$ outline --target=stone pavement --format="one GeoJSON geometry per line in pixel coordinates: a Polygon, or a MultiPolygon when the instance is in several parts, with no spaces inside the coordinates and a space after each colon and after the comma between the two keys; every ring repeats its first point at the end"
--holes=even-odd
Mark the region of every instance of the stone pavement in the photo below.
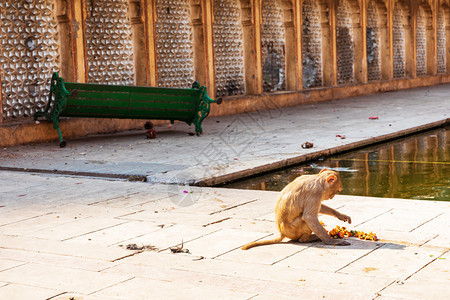
{"type": "MultiPolygon", "coordinates": [[[[0,153],[0,299],[273,299],[449,299],[450,203],[444,202],[373,198],[338,195],[328,204],[352,216],[353,224],[346,227],[377,233],[381,240],[374,242],[351,239],[351,247],[326,246],[321,243],[302,244],[289,242],[242,251],[239,247],[253,240],[270,237],[274,232],[273,207],[278,193],[188,186],[162,183],[216,183],[382,140],[448,122],[450,85],[382,94],[247,114],[206,119],[203,137],[190,136],[187,125],[179,123],[171,127],[157,127],[158,139],[146,140],[143,132],[130,132],[68,140],[68,148],[60,149],[57,142],[4,148],[0,153]],[[147,178],[148,182],[118,180],[113,177],[133,179],[147,178]],[[302,149],[300,145],[307,141],[314,143],[314,148],[302,149]],[[377,121],[368,119],[378,115],[377,121]]],[[[343,224],[337,219],[322,217],[328,229],[343,224]]]]}
{"type": "MultiPolygon", "coordinates": [[[[0,299],[157,299],[411,299],[448,299],[450,292],[448,288],[450,260],[450,203],[361,197],[338,195],[328,204],[352,216],[353,222],[348,228],[376,232],[381,239],[375,242],[350,239],[351,246],[345,247],[326,246],[321,243],[304,244],[287,242],[280,244],[259,247],[244,251],[239,247],[251,241],[268,237],[274,234],[273,208],[277,193],[257,191],[163,185],[133,182],[0,171],[1,196],[0,204],[0,299]],[[172,253],[171,247],[190,253],[172,253]]],[[[322,217],[328,228],[344,224],[330,217],[322,217]]]]}
{"type": "MultiPolygon", "coordinates": [[[[195,130],[189,127],[184,123],[177,123],[169,129],[167,126],[155,128],[158,136],[155,140],[146,140],[144,130],[110,135],[104,135],[68,141],[68,147],[60,149],[57,142],[6,148],[0,152],[0,168],[27,169],[45,170],[52,173],[85,174],[114,177],[142,176],[155,183],[195,183],[211,185],[292,164],[387,139],[426,128],[444,124],[450,118],[450,84],[431,87],[386,93],[307,105],[214,118],[207,118],[203,124],[204,134],[200,137],[187,135],[195,130]],[[304,149],[300,146],[308,141],[314,144],[314,148],[304,149]],[[370,121],[369,117],[379,117],[370,121]],[[344,140],[336,135],[345,136],[344,140]]],[[[229,100],[221,105],[233,105],[229,100]]]]}

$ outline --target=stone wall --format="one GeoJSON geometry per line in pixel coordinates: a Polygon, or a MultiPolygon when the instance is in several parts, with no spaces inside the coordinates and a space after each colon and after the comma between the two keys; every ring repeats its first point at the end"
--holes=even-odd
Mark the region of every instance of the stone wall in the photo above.
{"type": "Polygon", "coordinates": [[[438,11],[437,18],[437,72],[440,73],[445,73],[447,69],[446,56],[446,47],[447,43],[445,23],[445,13],[444,11],[441,7],[438,11]]]}
{"type": "Polygon", "coordinates": [[[317,87],[322,85],[322,35],[320,23],[320,12],[319,7],[315,1],[309,0],[303,1],[302,14],[303,21],[302,32],[302,57],[303,79],[303,88],[317,87]]]}
{"type": "Polygon", "coordinates": [[[374,0],[370,0],[368,5],[367,14],[366,44],[367,50],[367,73],[368,81],[381,80],[381,67],[380,50],[381,44],[379,22],[379,13],[374,0]]]}
{"type": "Polygon", "coordinates": [[[59,35],[55,10],[55,3],[51,0],[17,1],[0,0],[0,71],[2,104],[1,109],[0,120],[9,120],[24,117],[31,117],[33,113],[45,107],[49,91],[49,84],[52,73],[60,71],[61,66],[59,35]]]}
{"type": "Polygon", "coordinates": [[[261,40],[262,44],[261,50],[262,52],[263,88],[265,92],[271,92],[279,90],[285,90],[286,88],[285,44],[285,33],[282,12],[280,2],[276,0],[264,0],[262,7],[262,17],[261,40]]]}
{"type": "MultiPolygon", "coordinates": [[[[449,0],[398,0],[389,6],[385,0],[156,0],[32,0],[16,1],[0,0],[0,123],[4,126],[14,124],[32,124],[32,115],[46,106],[51,75],[56,71],[68,81],[113,84],[188,88],[195,79],[206,86],[211,97],[225,97],[224,106],[213,106],[212,115],[240,113],[253,110],[275,107],[327,100],[381,90],[392,90],[420,85],[448,82],[450,77],[450,5],[449,0]],[[307,96],[314,90],[321,91],[316,97],[307,96]],[[265,100],[267,96],[278,101],[276,105],[265,100]],[[345,86],[346,90],[336,90],[345,86]]],[[[103,121],[112,131],[129,126],[118,123],[103,121]]],[[[79,134],[84,134],[90,130],[86,127],[79,134]]],[[[94,127],[91,132],[100,132],[94,127]]]]}
{"type": "Polygon", "coordinates": [[[415,38],[416,44],[416,74],[420,76],[421,75],[425,75],[427,70],[427,51],[426,28],[426,16],[424,11],[420,6],[417,14],[416,25],[416,34],[415,38]]]}
{"type": "Polygon", "coordinates": [[[242,30],[241,15],[237,0],[216,0],[214,3],[214,26],[213,24],[214,36],[215,66],[216,92],[218,96],[240,95],[245,93],[244,55],[243,44],[243,35],[242,30]]]}
{"type": "Polygon", "coordinates": [[[337,84],[344,84],[353,83],[354,79],[354,51],[352,28],[352,14],[351,7],[348,0],[339,0],[337,10],[336,41],[337,63],[337,84]]]}
{"type": "Polygon", "coordinates": [[[403,21],[404,22],[403,10],[400,3],[396,2],[393,17],[393,78],[403,78],[405,75],[405,37],[403,21]]]}
{"type": "Polygon", "coordinates": [[[191,87],[195,80],[194,74],[193,28],[192,26],[189,0],[161,0],[156,3],[157,22],[156,23],[156,51],[158,58],[157,62],[158,70],[158,86],[163,87],[175,87],[186,88],[191,87]]]}
{"type": "Polygon", "coordinates": [[[106,84],[133,85],[135,81],[134,70],[133,50],[131,25],[127,16],[127,12],[128,0],[86,0],[86,19],[85,24],[88,79],[90,83],[106,84]]]}

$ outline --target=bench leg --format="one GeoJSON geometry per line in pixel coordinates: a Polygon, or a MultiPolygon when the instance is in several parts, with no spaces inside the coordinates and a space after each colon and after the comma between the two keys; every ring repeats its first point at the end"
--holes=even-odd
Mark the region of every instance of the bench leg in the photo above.
{"type": "Polygon", "coordinates": [[[62,133],[60,129],[58,120],[55,117],[53,120],[53,127],[57,130],[59,138],[60,143],[59,144],[60,148],[64,148],[66,145],[66,141],[63,140],[63,138],[62,133]]]}
{"type": "Polygon", "coordinates": [[[66,141],[63,140],[62,134],[60,128],[58,127],[57,129],[59,137],[60,144],[59,142],[60,149],[61,148],[67,147],[66,146],[66,141]]]}
{"type": "Polygon", "coordinates": [[[197,136],[198,136],[203,133],[202,130],[201,123],[197,121],[198,122],[194,121],[195,129],[197,136]]]}

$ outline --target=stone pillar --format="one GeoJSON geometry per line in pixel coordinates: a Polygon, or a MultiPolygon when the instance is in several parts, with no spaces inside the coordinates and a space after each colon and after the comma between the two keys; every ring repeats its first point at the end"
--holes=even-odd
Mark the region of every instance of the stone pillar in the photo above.
{"type": "Polygon", "coordinates": [[[409,60],[411,62],[410,69],[409,68],[405,68],[407,69],[407,74],[411,74],[409,75],[414,78],[417,77],[417,57],[416,53],[417,49],[416,37],[417,31],[417,11],[418,7],[416,6],[411,6],[410,4],[411,20],[411,31],[410,29],[411,34],[410,38],[412,46],[412,54],[408,56],[408,45],[406,45],[406,64],[408,65],[407,61],[409,60]],[[408,73],[408,69],[411,71],[409,72],[408,73]]]}
{"type": "Polygon", "coordinates": [[[240,0],[242,30],[243,30],[245,78],[246,94],[250,95],[255,94],[261,94],[263,86],[262,70],[261,37],[261,19],[260,0],[240,0]],[[259,9],[257,14],[254,9],[259,9]]]}
{"type": "Polygon", "coordinates": [[[438,28],[438,21],[439,1],[437,0],[432,0],[432,4],[431,8],[432,12],[432,22],[431,26],[432,26],[431,30],[430,35],[431,40],[430,47],[426,47],[431,50],[433,53],[432,62],[431,60],[432,65],[428,67],[429,73],[429,75],[436,75],[437,73],[437,56],[438,32],[437,34],[438,28]]]}
{"type": "Polygon", "coordinates": [[[262,0],[253,0],[252,18],[253,20],[254,30],[255,60],[255,64],[256,86],[255,90],[256,94],[262,94],[263,90],[263,76],[262,65],[261,36],[262,12],[262,0]]]}
{"type": "Polygon", "coordinates": [[[392,80],[394,76],[394,59],[393,34],[394,14],[395,0],[387,0],[385,3],[387,7],[387,30],[388,34],[389,56],[389,64],[390,68],[388,74],[388,80],[392,80]]]}
{"type": "Polygon", "coordinates": [[[84,0],[69,0],[69,5],[71,13],[70,16],[70,34],[72,46],[73,72],[73,78],[72,80],[76,82],[85,83],[87,78],[87,67],[84,28],[85,20],[86,16],[85,11],[85,5],[84,0]]]}
{"type": "Polygon", "coordinates": [[[331,75],[332,79],[331,82],[332,86],[337,86],[337,55],[336,28],[336,13],[338,2],[338,1],[333,0],[329,0],[329,10],[330,32],[330,40],[331,48],[330,46],[331,56],[331,60],[332,64],[331,75]]]}
{"type": "MultiPolygon", "coordinates": [[[[367,14],[368,0],[359,0],[360,18],[360,26],[361,40],[360,38],[361,50],[360,49],[361,59],[359,64],[358,60],[359,55],[355,55],[356,60],[355,62],[356,80],[361,83],[367,83],[367,30],[367,14]]],[[[357,39],[355,44],[358,43],[357,39]]]]}
{"type": "Polygon", "coordinates": [[[147,85],[152,86],[157,86],[157,80],[156,76],[157,72],[156,53],[156,39],[155,35],[156,13],[155,0],[142,0],[142,6],[144,9],[144,19],[145,29],[144,27],[145,40],[146,60],[145,64],[146,70],[146,81],[147,85]]]}
{"type": "Polygon", "coordinates": [[[303,0],[294,1],[293,2],[293,17],[295,40],[295,74],[296,78],[295,85],[295,89],[299,91],[303,90],[303,81],[302,52],[302,31],[303,21],[302,14],[303,0]]]}
{"type": "Polygon", "coordinates": [[[204,56],[205,66],[204,70],[205,74],[204,76],[205,80],[205,84],[210,95],[212,97],[216,95],[215,73],[214,56],[213,31],[213,17],[212,0],[202,0],[203,24],[203,34],[204,56]]]}
{"type": "Polygon", "coordinates": [[[147,84],[146,69],[146,58],[145,35],[145,12],[142,6],[143,2],[142,0],[129,0],[129,7],[128,11],[131,25],[132,29],[132,33],[134,48],[133,46],[135,76],[134,81],[137,86],[142,86],[147,84]]]}

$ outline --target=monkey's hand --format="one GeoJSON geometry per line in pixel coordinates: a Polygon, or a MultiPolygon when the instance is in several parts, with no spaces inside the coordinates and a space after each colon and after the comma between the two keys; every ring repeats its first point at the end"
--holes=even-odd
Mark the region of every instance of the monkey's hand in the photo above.
{"type": "Polygon", "coordinates": [[[338,246],[347,246],[352,245],[348,242],[344,241],[336,241],[337,243],[333,245],[338,246]]]}
{"type": "Polygon", "coordinates": [[[341,213],[337,216],[338,218],[338,219],[342,221],[347,222],[350,224],[351,224],[351,218],[347,215],[341,213]]]}
{"type": "Polygon", "coordinates": [[[326,241],[323,242],[328,245],[339,246],[347,246],[351,245],[350,243],[339,239],[331,239],[331,238],[326,241]]]}

